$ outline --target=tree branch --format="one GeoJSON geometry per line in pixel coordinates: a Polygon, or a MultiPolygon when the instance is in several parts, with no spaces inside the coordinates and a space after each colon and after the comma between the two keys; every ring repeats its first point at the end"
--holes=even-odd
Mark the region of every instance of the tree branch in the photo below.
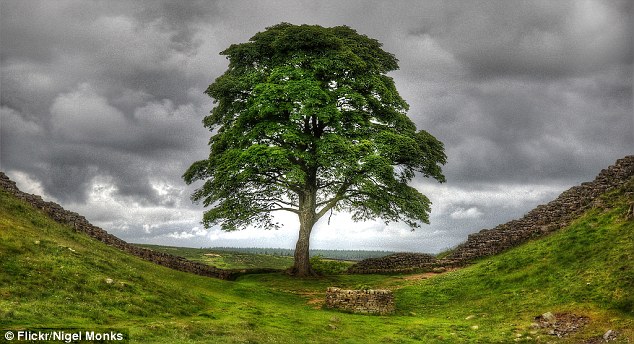
{"type": "Polygon", "coordinates": [[[335,196],[329,200],[320,202],[320,204],[326,204],[321,210],[317,212],[316,217],[317,221],[319,219],[326,213],[330,210],[335,207],[338,202],[346,198],[345,194],[349,186],[352,185],[352,177],[351,179],[344,181],[337,192],[335,196]]]}
{"type": "Polygon", "coordinates": [[[282,207],[280,208],[268,209],[261,211],[264,212],[282,211],[288,211],[299,215],[299,211],[295,209],[291,208],[282,207]]]}
{"type": "Polygon", "coordinates": [[[281,206],[282,204],[288,206],[293,207],[297,207],[297,205],[290,202],[284,201],[280,199],[274,198],[251,198],[252,201],[267,203],[275,204],[281,206]]]}
{"type": "Polygon", "coordinates": [[[320,219],[320,218],[335,206],[341,200],[345,198],[346,197],[341,196],[337,196],[333,198],[332,198],[329,203],[320,210],[316,215],[316,220],[320,219]]]}
{"type": "Polygon", "coordinates": [[[280,187],[285,189],[287,188],[295,192],[298,192],[302,189],[297,185],[289,182],[285,180],[283,180],[283,176],[282,174],[278,172],[278,176],[267,174],[269,173],[263,172],[256,172],[256,176],[257,175],[268,178],[270,182],[280,187]],[[282,177],[281,179],[279,178],[282,177]]]}
{"type": "Polygon", "coordinates": [[[334,185],[342,183],[341,181],[333,181],[323,184],[318,184],[318,188],[323,189],[321,188],[326,188],[334,185]]]}

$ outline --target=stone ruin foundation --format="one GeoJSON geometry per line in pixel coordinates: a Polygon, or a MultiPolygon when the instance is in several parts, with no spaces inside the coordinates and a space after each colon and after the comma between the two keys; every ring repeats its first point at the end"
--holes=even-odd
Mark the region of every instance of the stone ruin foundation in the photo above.
{"type": "Polygon", "coordinates": [[[329,287],[326,293],[325,308],[341,310],[347,312],[362,314],[370,314],[385,315],[393,313],[395,309],[393,292],[389,290],[347,290],[334,287],[329,287]]]}

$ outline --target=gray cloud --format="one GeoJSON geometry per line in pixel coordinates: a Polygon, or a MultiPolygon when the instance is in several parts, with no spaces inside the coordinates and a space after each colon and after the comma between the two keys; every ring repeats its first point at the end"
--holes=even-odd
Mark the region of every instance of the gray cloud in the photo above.
{"type": "Polygon", "coordinates": [[[219,53],[233,43],[243,42],[262,29],[283,21],[299,24],[348,25],[378,40],[400,60],[401,69],[392,74],[403,97],[411,104],[411,119],[445,143],[449,161],[444,169],[449,182],[439,187],[424,180],[415,181],[434,203],[431,225],[413,234],[378,222],[355,226],[340,216],[339,223],[320,227],[316,246],[337,246],[343,227],[366,231],[368,240],[360,240],[357,230],[345,237],[346,245],[379,248],[384,244],[394,249],[438,250],[461,241],[470,232],[516,217],[571,185],[591,179],[598,171],[626,154],[631,154],[634,143],[634,122],[632,98],[632,3],[628,1],[402,1],[395,3],[380,1],[230,1],[134,1],[37,1],[5,1],[0,6],[0,85],[0,167],[33,190],[40,190],[124,238],[212,247],[215,243],[260,244],[281,242],[282,234],[219,234],[216,228],[206,232],[197,227],[203,209],[187,199],[195,186],[185,186],[180,177],[191,162],[206,157],[208,134],[200,119],[212,108],[212,102],[202,91],[226,69],[227,61],[219,53]],[[500,208],[505,202],[488,202],[489,198],[523,200],[509,208],[500,208]],[[503,190],[515,190],[520,194],[504,195],[503,190]],[[536,195],[526,190],[542,190],[536,195]]]}
{"type": "Polygon", "coordinates": [[[425,22],[411,28],[409,32],[414,35],[432,37],[460,60],[474,77],[487,78],[505,76],[522,76],[532,78],[554,78],[570,75],[577,75],[603,69],[607,65],[617,63],[632,64],[632,42],[630,38],[632,25],[632,2],[624,1],[605,2],[597,1],[481,1],[459,2],[448,2],[440,16],[425,18],[425,22]]]}

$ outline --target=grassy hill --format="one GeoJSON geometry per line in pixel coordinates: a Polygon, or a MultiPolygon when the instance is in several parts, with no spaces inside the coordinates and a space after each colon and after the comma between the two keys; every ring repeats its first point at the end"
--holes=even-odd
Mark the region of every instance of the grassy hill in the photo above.
{"type": "MultiPolygon", "coordinates": [[[[430,314],[445,314],[450,319],[461,319],[470,318],[469,325],[478,327],[480,332],[520,335],[524,338],[539,335],[530,328],[531,317],[546,312],[570,313],[590,317],[590,324],[570,341],[575,343],[609,329],[622,329],[623,336],[632,341],[634,326],[634,221],[626,216],[629,207],[633,201],[634,179],[626,187],[603,196],[607,209],[593,209],[566,228],[543,239],[534,241],[497,256],[483,260],[472,266],[458,271],[421,282],[414,286],[402,289],[398,295],[399,309],[430,314]]],[[[494,338],[502,343],[503,338],[494,338]]]]}
{"type": "Polygon", "coordinates": [[[633,181],[627,187],[604,196],[605,209],[594,209],[563,230],[540,240],[530,242],[498,256],[482,260],[467,268],[426,279],[422,276],[340,275],[298,280],[280,274],[248,275],[232,282],[197,276],[164,268],[125,254],[50,220],[26,204],[0,190],[0,329],[51,328],[117,329],[128,333],[132,342],[192,343],[196,342],[219,343],[462,343],[554,342],[577,343],[602,335],[609,329],[618,331],[617,343],[634,342],[634,221],[625,219],[634,188],[633,181]],[[327,286],[349,288],[372,287],[388,288],[395,291],[397,313],[391,316],[365,316],[320,309],[327,286]],[[531,327],[535,316],[546,312],[563,313],[584,317],[588,323],[579,330],[561,339],[548,334],[549,330],[531,327]]]}

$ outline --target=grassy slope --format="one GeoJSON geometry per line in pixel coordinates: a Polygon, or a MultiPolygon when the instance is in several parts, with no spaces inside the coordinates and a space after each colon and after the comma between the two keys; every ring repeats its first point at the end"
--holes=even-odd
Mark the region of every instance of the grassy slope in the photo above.
{"type": "MultiPolygon", "coordinates": [[[[133,341],[175,343],[199,342],[222,343],[339,343],[341,331],[325,331],[334,316],[352,323],[365,324],[354,332],[342,334],[356,343],[365,326],[374,327],[382,323],[379,317],[366,317],[319,310],[307,304],[307,298],[300,295],[294,280],[281,275],[277,277],[285,287],[271,288],[259,281],[229,282],[179,272],[139,260],[54,222],[20,201],[0,191],[0,329],[40,328],[45,327],[76,328],[110,328],[128,330],[133,341]]],[[[342,285],[370,284],[386,278],[377,276],[350,276],[342,285]]],[[[389,333],[395,331],[393,324],[385,326],[389,333]]],[[[379,330],[369,331],[379,337],[383,335],[379,330]]],[[[322,285],[330,284],[326,279],[318,281],[322,285]]],[[[302,281],[312,286],[311,281],[302,281]]]]}
{"type": "MultiPolygon", "coordinates": [[[[624,219],[630,197],[621,191],[609,193],[604,198],[615,208],[607,211],[595,209],[587,213],[567,228],[543,239],[528,243],[498,256],[483,260],[471,267],[435,278],[401,290],[398,295],[399,309],[431,314],[445,314],[450,319],[462,319],[475,315],[468,323],[479,326],[479,331],[489,331],[509,334],[535,337],[528,329],[532,317],[548,311],[554,312],[567,312],[589,316],[592,322],[585,331],[570,341],[574,342],[611,329],[621,329],[624,337],[634,338],[634,221],[624,219]]],[[[634,188],[634,179],[629,185],[630,193],[634,188]]],[[[503,341],[503,337],[493,336],[497,340],[503,341]]]]}
{"type": "Polygon", "coordinates": [[[634,339],[634,295],[634,223],[623,220],[628,200],[622,192],[609,195],[615,209],[606,212],[592,211],[568,228],[545,239],[529,243],[499,256],[484,260],[468,268],[426,280],[411,280],[401,276],[334,276],[318,279],[294,280],[281,274],[249,275],[233,283],[177,272],[136,259],[56,224],[21,202],[0,191],[0,328],[77,327],[92,329],[98,326],[128,330],[133,341],[153,342],[267,343],[272,342],[294,343],[441,342],[509,342],[521,335],[527,341],[547,342],[557,339],[542,333],[531,333],[530,325],[534,316],[546,312],[568,312],[589,316],[592,322],[581,332],[563,341],[574,342],[615,329],[621,332],[620,340],[634,339]],[[354,315],[319,309],[312,301],[322,300],[326,286],[344,287],[375,286],[396,289],[397,314],[389,317],[354,315]]]}

